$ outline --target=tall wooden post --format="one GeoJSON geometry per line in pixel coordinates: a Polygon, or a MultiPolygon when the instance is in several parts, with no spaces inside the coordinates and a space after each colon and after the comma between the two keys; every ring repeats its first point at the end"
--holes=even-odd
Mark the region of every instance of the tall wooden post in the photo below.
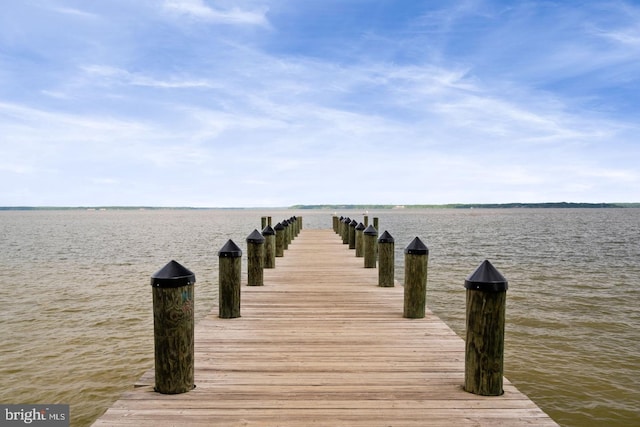
{"type": "Polygon", "coordinates": [[[155,376],[155,391],[165,394],[175,394],[187,392],[194,388],[194,293],[195,274],[173,260],[151,276],[151,282],[153,297],[155,376]]]}
{"type": "Polygon", "coordinates": [[[235,318],[240,317],[240,299],[241,295],[240,291],[241,279],[241,260],[242,250],[230,239],[218,253],[219,259],[219,318],[235,318]]]}
{"type": "Polygon", "coordinates": [[[284,227],[284,249],[287,250],[289,245],[291,242],[291,231],[292,229],[290,221],[286,219],[281,222],[284,227]]]}
{"type": "Polygon", "coordinates": [[[349,227],[349,232],[348,241],[349,249],[355,249],[356,247],[356,228],[358,224],[356,220],[355,219],[350,222],[349,227]]]}
{"type": "Polygon", "coordinates": [[[381,229],[379,227],[379,219],[378,217],[374,217],[373,220],[373,225],[375,229],[376,227],[376,231],[377,230],[381,229]]]}
{"type": "Polygon", "coordinates": [[[379,280],[379,286],[384,287],[394,287],[395,259],[395,239],[385,230],[378,240],[378,248],[379,268],[378,272],[379,280]]]}
{"type": "Polygon", "coordinates": [[[364,268],[376,268],[377,254],[377,231],[371,224],[363,231],[364,237],[364,268]]]}
{"type": "Polygon", "coordinates": [[[248,273],[247,286],[263,286],[264,284],[263,274],[264,262],[264,247],[265,239],[261,233],[256,229],[246,238],[247,246],[247,271],[248,273]]]}
{"type": "Polygon", "coordinates": [[[349,228],[351,220],[351,219],[347,217],[345,218],[344,218],[342,222],[341,235],[343,243],[344,244],[348,244],[349,228]]]}
{"type": "Polygon", "coordinates": [[[336,216],[338,215],[333,215],[332,220],[332,225],[334,232],[338,233],[338,224],[339,218],[336,216]]]}
{"type": "Polygon", "coordinates": [[[509,284],[502,274],[486,259],[465,281],[466,295],[466,333],[465,356],[465,380],[464,389],[471,393],[487,396],[497,396],[503,394],[503,370],[506,292],[509,284]]]}
{"type": "Polygon", "coordinates": [[[429,251],[426,245],[417,237],[404,249],[405,259],[404,290],[404,318],[425,318],[427,274],[428,256],[429,251]]]}
{"type": "Polygon", "coordinates": [[[276,248],[275,257],[284,257],[285,239],[285,227],[279,221],[274,228],[276,235],[276,248]]]}
{"type": "Polygon", "coordinates": [[[364,233],[363,233],[366,228],[363,223],[359,223],[355,228],[356,235],[355,238],[356,242],[355,249],[355,257],[364,257],[364,233]]]}
{"type": "Polygon", "coordinates": [[[276,234],[275,230],[270,226],[272,225],[268,225],[263,229],[262,234],[265,239],[264,250],[264,268],[275,268],[276,244],[275,240],[276,238],[276,234]]]}

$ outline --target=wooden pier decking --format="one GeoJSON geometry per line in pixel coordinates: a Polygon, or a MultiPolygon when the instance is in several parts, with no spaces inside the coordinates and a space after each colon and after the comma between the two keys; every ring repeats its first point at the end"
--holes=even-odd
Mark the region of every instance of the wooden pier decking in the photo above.
{"type": "Polygon", "coordinates": [[[132,390],[126,392],[93,426],[465,426],[557,426],[553,420],[505,379],[503,397],[484,397],[464,392],[464,341],[428,310],[425,319],[403,319],[403,287],[378,288],[378,269],[364,269],[363,258],[357,258],[332,230],[303,230],[276,263],[276,268],[264,270],[264,287],[242,286],[241,319],[219,319],[216,308],[195,327],[195,390],[177,395],[163,395],[153,391],[153,369],[144,375],[132,390]]]}

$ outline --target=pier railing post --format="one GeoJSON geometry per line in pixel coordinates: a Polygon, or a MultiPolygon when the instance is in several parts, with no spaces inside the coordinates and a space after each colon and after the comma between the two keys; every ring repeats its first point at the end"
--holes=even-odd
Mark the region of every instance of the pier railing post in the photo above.
{"type": "Polygon", "coordinates": [[[417,237],[404,249],[405,259],[404,286],[404,318],[424,318],[425,316],[428,257],[429,250],[425,244],[417,237]]]}
{"type": "Polygon", "coordinates": [[[263,229],[262,234],[265,239],[264,250],[264,268],[275,268],[276,244],[275,240],[276,238],[275,234],[276,234],[275,230],[270,226],[272,225],[268,225],[263,229]]]}
{"type": "Polygon", "coordinates": [[[264,284],[263,274],[264,262],[264,248],[265,238],[256,228],[246,239],[247,245],[247,271],[248,273],[247,286],[263,286],[264,284]]]}
{"type": "Polygon", "coordinates": [[[359,223],[355,228],[356,237],[355,235],[356,242],[355,247],[355,257],[364,257],[364,233],[363,233],[366,228],[363,223],[359,223]]]}
{"type": "Polygon", "coordinates": [[[286,250],[288,249],[289,243],[291,243],[291,226],[289,220],[285,219],[281,223],[284,228],[283,237],[283,242],[284,244],[283,249],[286,250]]]}
{"type": "Polygon", "coordinates": [[[235,318],[240,317],[240,302],[241,294],[240,290],[241,280],[241,261],[242,251],[232,240],[228,240],[218,254],[219,258],[219,318],[235,318]]]}
{"type": "Polygon", "coordinates": [[[349,234],[348,241],[349,249],[356,249],[356,228],[358,224],[358,223],[355,219],[350,222],[349,227],[349,234]]]}
{"type": "Polygon", "coordinates": [[[280,222],[275,225],[274,229],[276,234],[276,239],[275,237],[276,244],[275,257],[284,257],[285,239],[285,227],[280,222]]]}
{"type": "Polygon", "coordinates": [[[363,232],[364,238],[364,268],[376,268],[377,254],[377,237],[378,233],[376,229],[370,224],[363,232]]]}
{"type": "Polygon", "coordinates": [[[378,240],[378,248],[379,268],[378,272],[379,280],[379,286],[384,287],[394,287],[395,257],[395,239],[385,230],[378,240]]]}
{"type": "Polygon", "coordinates": [[[195,275],[190,271],[175,261],[171,261],[161,269],[151,276],[151,283],[153,294],[153,303],[155,359],[155,391],[164,394],[175,394],[187,392],[194,388],[194,291],[195,275]]]}
{"type": "Polygon", "coordinates": [[[497,396],[503,394],[503,369],[505,318],[506,294],[508,283],[504,276],[486,259],[465,281],[466,295],[466,333],[465,356],[465,378],[464,389],[471,393],[487,396],[497,396]]]}
{"type": "Polygon", "coordinates": [[[349,229],[351,220],[351,219],[347,217],[345,218],[344,218],[341,224],[341,235],[343,243],[344,244],[348,244],[349,229]]]}

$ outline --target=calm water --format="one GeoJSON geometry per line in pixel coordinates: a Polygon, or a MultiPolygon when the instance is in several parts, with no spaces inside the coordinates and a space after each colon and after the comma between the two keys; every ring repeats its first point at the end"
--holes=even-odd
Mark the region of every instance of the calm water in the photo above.
{"type": "MultiPolygon", "coordinates": [[[[459,334],[464,336],[465,296],[463,280],[486,258],[508,278],[505,375],[563,426],[605,425],[618,426],[640,425],[640,209],[548,210],[475,210],[397,210],[369,212],[380,219],[380,231],[388,230],[396,240],[396,278],[402,283],[404,247],[417,235],[430,247],[427,305],[459,334]]],[[[73,426],[88,426],[146,371],[153,367],[153,324],[149,276],[173,258],[196,273],[196,317],[201,318],[213,308],[217,286],[217,252],[230,237],[244,249],[246,236],[260,225],[260,216],[272,215],[275,221],[297,214],[304,216],[305,228],[331,228],[331,211],[272,211],[244,210],[164,211],[72,211],[0,212],[0,330],[3,336],[0,351],[0,403],[70,403],[73,426]]],[[[340,211],[344,215],[361,220],[362,211],[340,211]]]]}

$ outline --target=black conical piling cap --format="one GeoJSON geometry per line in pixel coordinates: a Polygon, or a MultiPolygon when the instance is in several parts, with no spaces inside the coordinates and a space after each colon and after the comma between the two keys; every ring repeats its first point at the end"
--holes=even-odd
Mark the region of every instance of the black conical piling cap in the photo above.
{"type": "Polygon", "coordinates": [[[359,230],[364,230],[366,228],[363,223],[359,223],[355,228],[355,229],[361,231],[359,230]]]}
{"type": "Polygon", "coordinates": [[[430,252],[427,247],[419,238],[420,237],[415,237],[413,241],[405,248],[404,252],[405,254],[426,255],[430,252]]]}
{"type": "Polygon", "coordinates": [[[174,288],[189,285],[195,283],[196,279],[194,273],[189,270],[177,262],[172,260],[151,276],[151,284],[153,287],[164,288],[174,288]]]}
{"type": "Polygon", "coordinates": [[[387,232],[389,231],[385,231],[380,237],[379,236],[378,243],[394,243],[395,241],[393,237],[387,232]]]}
{"type": "Polygon", "coordinates": [[[255,230],[246,238],[246,242],[249,243],[259,244],[264,243],[265,239],[262,234],[257,229],[253,229],[255,230]]]}
{"type": "Polygon", "coordinates": [[[264,236],[271,235],[275,235],[275,230],[269,225],[268,225],[263,229],[262,234],[264,236]]]}
{"type": "Polygon", "coordinates": [[[241,257],[242,253],[241,249],[230,239],[220,250],[217,255],[220,257],[230,258],[241,257]]]}
{"type": "Polygon", "coordinates": [[[281,231],[284,230],[284,227],[281,222],[277,223],[275,227],[273,228],[277,231],[281,231]]]}
{"type": "Polygon", "coordinates": [[[378,232],[377,231],[373,225],[370,225],[362,232],[366,235],[373,235],[377,236],[378,232]]]}
{"type": "Polygon", "coordinates": [[[506,291],[508,288],[508,283],[504,276],[487,260],[486,260],[481,263],[477,269],[466,278],[464,285],[466,289],[483,291],[488,292],[497,292],[506,291]]]}

